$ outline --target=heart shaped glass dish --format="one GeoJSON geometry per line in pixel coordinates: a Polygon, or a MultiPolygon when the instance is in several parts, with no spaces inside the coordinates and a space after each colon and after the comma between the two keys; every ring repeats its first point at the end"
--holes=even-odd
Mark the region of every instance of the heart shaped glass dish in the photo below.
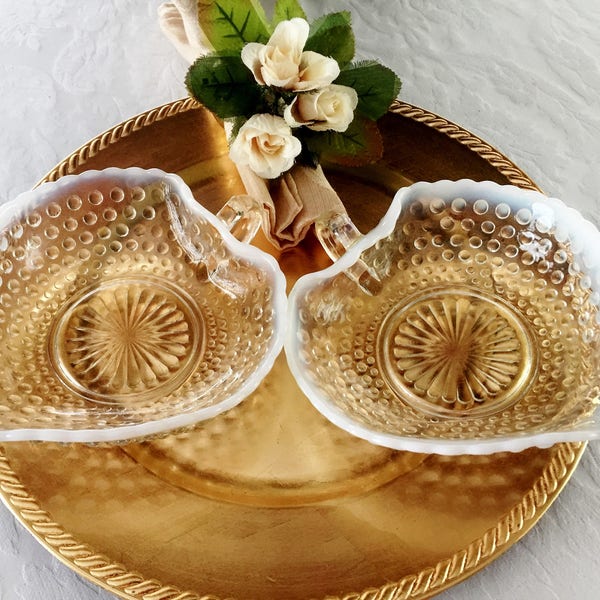
{"type": "Polygon", "coordinates": [[[290,324],[286,344],[287,361],[302,390],[326,417],[351,433],[380,445],[399,449],[442,454],[487,453],[600,437],[600,421],[594,415],[600,387],[600,235],[597,228],[561,201],[510,186],[464,180],[456,182],[419,183],[399,190],[388,212],[377,227],[363,238],[344,215],[330,215],[320,226],[319,235],[336,263],[323,271],[304,276],[296,284],[289,297],[290,324]]]}
{"type": "Polygon", "coordinates": [[[59,179],[22,195],[0,208],[0,440],[111,441],[142,437],[187,426],[235,406],[256,388],[272,366],[283,342],[286,299],[284,277],[273,257],[236,239],[229,229],[245,240],[253,236],[259,218],[246,198],[236,198],[217,217],[202,207],[179,177],[161,171],[132,168],[88,172],[59,179]]]}

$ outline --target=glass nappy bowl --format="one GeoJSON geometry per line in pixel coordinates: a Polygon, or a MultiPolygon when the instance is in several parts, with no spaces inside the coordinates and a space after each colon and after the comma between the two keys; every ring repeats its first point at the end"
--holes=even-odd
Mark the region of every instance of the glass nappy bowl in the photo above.
{"type": "Polygon", "coordinates": [[[252,237],[260,219],[246,196],[233,199],[217,217],[198,204],[180,177],[157,170],[109,169],[65,177],[24,194],[0,208],[0,440],[111,441],[143,437],[191,425],[233,407],[254,390],[269,371],[283,343],[285,312],[285,279],[275,260],[261,250],[236,240],[229,228],[245,239],[252,237]]]}
{"type": "Polygon", "coordinates": [[[482,454],[600,437],[600,420],[595,412],[600,388],[600,235],[597,228],[561,201],[510,186],[464,180],[456,182],[419,183],[400,190],[380,224],[366,236],[361,236],[345,215],[330,215],[319,225],[318,234],[333,258],[341,257],[330,268],[300,278],[289,296],[289,327],[286,342],[287,361],[300,386],[318,410],[338,426],[374,443],[402,450],[447,454],[482,454]]]}

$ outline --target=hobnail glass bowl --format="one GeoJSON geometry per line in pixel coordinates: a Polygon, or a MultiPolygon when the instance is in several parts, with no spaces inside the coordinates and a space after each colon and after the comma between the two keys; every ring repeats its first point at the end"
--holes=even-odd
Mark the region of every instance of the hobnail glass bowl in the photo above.
{"type": "Polygon", "coordinates": [[[319,235],[334,258],[350,247],[330,268],[300,278],[289,296],[289,328],[285,346],[289,365],[300,386],[319,411],[343,429],[374,443],[402,450],[448,454],[497,452],[600,437],[600,422],[594,412],[598,402],[600,379],[600,235],[597,228],[561,201],[515,187],[467,180],[455,182],[419,183],[400,190],[380,224],[363,238],[345,216],[333,215],[320,225],[319,235]]]}
{"type": "MultiPolygon", "coordinates": [[[[224,222],[197,203],[181,178],[155,169],[109,169],[64,177],[26,193],[0,208],[0,440],[111,441],[149,436],[190,425],[231,408],[253,391],[269,371],[283,343],[286,301],[284,277],[273,257],[234,238],[224,222]]],[[[245,237],[252,235],[252,216],[230,205],[223,212],[245,237]]]]}

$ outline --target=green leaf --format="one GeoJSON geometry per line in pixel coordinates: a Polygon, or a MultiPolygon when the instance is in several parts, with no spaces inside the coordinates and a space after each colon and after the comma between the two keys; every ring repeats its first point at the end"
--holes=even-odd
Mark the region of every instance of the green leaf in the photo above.
{"type": "Polygon", "coordinates": [[[376,123],[357,115],[345,132],[335,132],[331,131],[321,132],[307,131],[303,133],[303,141],[310,152],[319,155],[320,160],[350,166],[359,166],[375,162],[380,159],[383,153],[383,142],[376,123]]]}
{"type": "Polygon", "coordinates": [[[273,22],[272,24],[274,28],[280,21],[289,20],[293,18],[302,18],[306,20],[306,15],[298,0],[277,0],[274,9],[273,22]]]}
{"type": "Polygon", "coordinates": [[[335,83],[352,87],[356,90],[359,98],[357,110],[370,119],[376,120],[386,113],[390,105],[396,98],[399,92],[401,84],[400,80],[392,70],[374,61],[364,61],[349,66],[341,72],[335,83]]]}
{"type": "Polygon", "coordinates": [[[239,55],[226,56],[213,54],[200,58],[189,68],[185,82],[191,95],[220,118],[227,118],[237,116],[250,116],[256,112],[256,108],[261,100],[261,89],[256,83],[252,74],[243,63],[239,55]]]}
{"type": "Polygon", "coordinates": [[[198,14],[200,26],[211,44],[216,51],[233,50],[240,51],[247,42],[255,42],[266,43],[270,36],[271,30],[263,8],[258,0],[198,0],[198,14]]]}
{"type": "Polygon", "coordinates": [[[311,24],[309,36],[304,49],[312,51],[334,58],[339,64],[342,67],[351,61],[354,56],[355,48],[355,41],[353,32],[351,26],[351,14],[347,11],[343,11],[322,16],[311,24]]]}

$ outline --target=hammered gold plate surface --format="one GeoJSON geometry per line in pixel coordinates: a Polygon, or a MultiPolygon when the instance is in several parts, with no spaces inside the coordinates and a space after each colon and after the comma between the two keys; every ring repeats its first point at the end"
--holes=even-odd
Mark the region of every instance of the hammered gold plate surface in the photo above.
{"type": "MultiPolygon", "coordinates": [[[[326,597],[358,600],[428,598],[473,574],[511,546],[537,522],[570,477],[586,445],[566,444],[514,454],[448,457],[394,452],[352,437],[325,421],[301,394],[280,355],[273,370],[254,395],[233,410],[199,426],[158,439],[111,447],[41,443],[16,443],[0,445],[0,495],[15,515],[44,545],[67,565],[121,598],[150,600],[247,599],[305,600],[326,597]]],[[[397,187],[419,180],[473,178],[536,188],[522,171],[482,140],[446,120],[409,104],[397,103],[381,123],[387,153],[377,165],[358,169],[326,169],[360,229],[369,230],[383,215],[397,187]]],[[[45,180],[92,168],[141,166],[179,173],[191,187],[197,199],[215,212],[231,195],[243,189],[229,158],[221,125],[191,100],[181,100],[142,114],[102,134],[59,164],[45,180]]],[[[291,286],[300,274],[327,266],[329,262],[312,237],[297,249],[277,257],[291,286]]],[[[269,251],[268,243],[260,239],[256,243],[269,251]]]]}

